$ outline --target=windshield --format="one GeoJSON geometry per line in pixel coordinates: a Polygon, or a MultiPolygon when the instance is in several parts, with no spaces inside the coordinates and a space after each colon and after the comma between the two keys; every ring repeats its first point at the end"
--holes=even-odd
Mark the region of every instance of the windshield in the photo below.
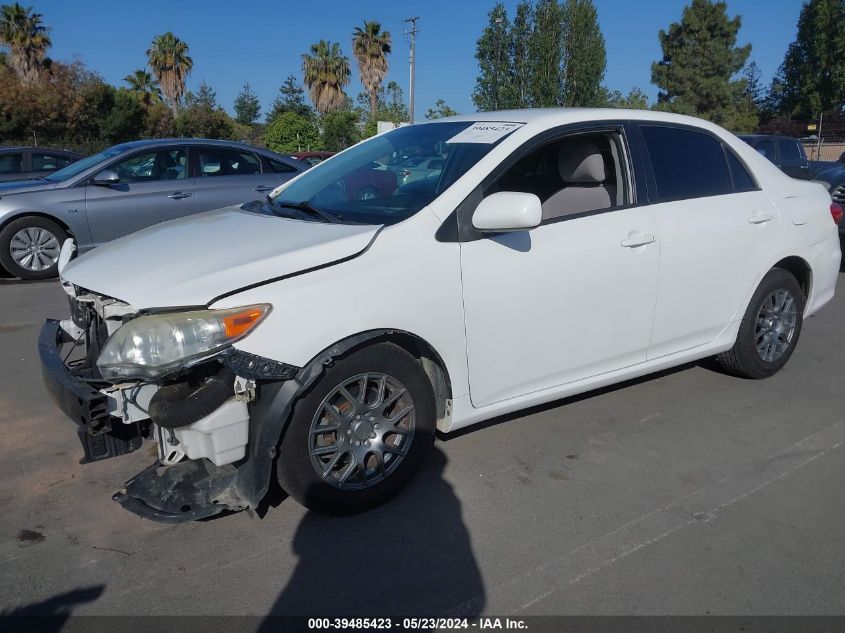
{"type": "Polygon", "coordinates": [[[356,146],[307,172],[270,200],[274,212],[317,220],[375,224],[392,224],[410,217],[427,205],[475,164],[520,124],[464,121],[422,124],[403,127],[375,137],[356,146]]]}
{"type": "Polygon", "coordinates": [[[64,168],[54,172],[43,179],[55,182],[60,182],[66,180],[75,176],[103,161],[118,155],[126,151],[126,147],[115,146],[71,164],[64,168]]]}

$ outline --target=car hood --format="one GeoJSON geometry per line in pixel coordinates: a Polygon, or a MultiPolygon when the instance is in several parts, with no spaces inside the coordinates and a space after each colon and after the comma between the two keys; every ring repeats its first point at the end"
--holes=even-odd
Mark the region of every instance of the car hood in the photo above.
{"type": "Polygon", "coordinates": [[[38,191],[54,189],[59,183],[37,179],[32,180],[24,180],[0,182],[0,196],[4,196],[24,192],[28,193],[38,191]]]}
{"type": "Polygon", "coordinates": [[[324,223],[297,220],[244,211],[235,206],[155,225],[97,248],[68,263],[61,274],[63,279],[91,291],[125,301],[137,309],[158,307],[206,305],[220,295],[310,269],[323,266],[353,257],[365,250],[381,226],[324,223]]]}

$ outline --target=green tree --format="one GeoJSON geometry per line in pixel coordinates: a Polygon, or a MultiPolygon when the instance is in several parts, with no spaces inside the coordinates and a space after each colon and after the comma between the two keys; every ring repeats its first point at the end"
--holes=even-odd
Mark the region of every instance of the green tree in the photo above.
{"type": "Polygon", "coordinates": [[[434,107],[428,109],[425,115],[425,119],[437,119],[457,115],[459,113],[453,109],[442,99],[437,99],[434,107]]]}
{"type": "Polygon", "coordinates": [[[369,95],[371,119],[376,117],[378,108],[378,92],[388,69],[387,55],[391,52],[391,34],[386,31],[381,31],[380,23],[373,21],[365,21],[363,28],[356,26],[352,41],[352,49],[358,65],[361,83],[369,95]]]}
{"type": "Polygon", "coordinates": [[[131,89],[119,88],[114,93],[113,106],[108,114],[102,121],[100,127],[101,138],[105,144],[111,145],[136,139],[144,135],[145,127],[145,109],[138,97],[137,92],[131,89]]]}
{"type": "Polygon", "coordinates": [[[308,89],[312,101],[319,112],[323,114],[343,109],[347,103],[347,97],[343,89],[350,81],[350,70],[349,59],[343,55],[339,44],[324,40],[310,46],[310,52],[302,55],[304,82],[308,89]]]}
{"type": "Polygon", "coordinates": [[[151,102],[161,100],[162,97],[161,90],[157,82],[150,73],[142,69],[138,69],[131,74],[126,76],[124,80],[129,86],[129,91],[139,96],[145,106],[149,106],[151,102]]]}
{"type": "Polygon", "coordinates": [[[530,98],[532,107],[549,107],[559,105],[561,90],[560,82],[561,76],[561,60],[563,29],[560,8],[556,0],[539,0],[534,10],[534,22],[528,44],[530,63],[530,98]]]}
{"type": "Polygon", "coordinates": [[[175,120],[175,128],[178,135],[189,137],[232,139],[236,136],[236,132],[234,122],[217,103],[215,91],[203,81],[200,85],[196,93],[188,92],[185,96],[185,107],[180,110],[175,120]]]}
{"type": "Polygon", "coordinates": [[[638,87],[634,86],[627,95],[623,96],[621,92],[617,90],[609,91],[603,90],[604,94],[600,104],[607,107],[629,109],[649,109],[648,95],[638,87]]]}
{"type": "Polygon", "coordinates": [[[833,110],[840,111],[845,107],[845,0],[808,0],[802,7],[798,22],[796,39],[789,45],[783,62],[772,85],[774,106],[779,113],[815,118],[821,112],[833,110]]]}
{"type": "Polygon", "coordinates": [[[529,107],[531,103],[531,52],[529,46],[534,20],[533,5],[527,0],[522,0],[517,6],[511,29],[509,41],[509,79],[513,96],[513,106],[519,108],[529,107]]]}
{"type": "Polygon", "coordinates": [[[698,116],[720,123],[726,123],[730,118],[737,96],[744,88],[744,81],[732,79],[745,63],[751,51],[751,46],[736,47],[737,35],[741,25],[740,17],[728,18],[726,3],[707,0],[692,0],[692,4],[684,8],[681,21],[670,25],[668,31],[661,30],[658,34],[664,57],[652,65],[652,82],[660,88],[657,108],[665,110],[698,116]]]}
{"type": "Polygon", "coordinates": [[[484,111],[503,109],[514,105],[514,95],[510,80],[510,66],[509,57],[511,46],[510,25],[505,7],[500,1],[488,14],[489,23],[477,42],[475,56],[479,66],[479,71],[472,97],[473,102],[479,110],[484,111]]]}
{"type": "Polygon", "coordinates": [[[321,117],[321,124],[322,128],[321,143],[324,149],[328,151],[340,151],[356,143],[362,138],[358,125],[358,114],[349,110],[337,110],[328,113],[321,117]]]}
{"type": "Polygon", "coordinates": [[[30,84],[37,80],[48,62],[47,51],[51,45],[49,33],[50,29],[43,24],[42,14],[32,12],[32,7],[24,7],[17,2],[13,4],[0,5],[0,45],[8,48],[6,63],[14,70],[24,83],[30,84]]]}
{"type": "Polygon", "coordinates": [[[599,27],[597,11],[591,0],[567,0],[561,7],[563,30],[562,36],[561,61],[562,72],[560,105],[571,107],[595,106],[600,105],[602,95],[601,86],[606,70],[606,51],[604,38],[599,27]]]}
{"type": "Polygon", "coordinates": [[[272,122],[276,117],[285,112],[293,112],[301,116],[311,119],[314,115],[312,108],[305,101],[305,93],[294,75],[290,74],[285,80],[279,90],[279,94],[274,101],[267,115],[266,119],[268,123],[272,122]]]}
{"type": "Polygon", "coordinates": [[[243,125],[252,125],[258,118],[260,114],[260,103],[257,96],[252,90],[249,83],[245,83],[234,101],[235,118],[237,122],[243,125]]]}
{"type": "Polygon", "coordinates": [[[155,75],[175,119],[178,112],[182,97],[185,92],[187,78],[193,66],[193,59],[188,55],[189,49],[188,45],[177,37],[171,32],[156,36],[147,52],[149,66],[155,75]]]}
{"type": "Polygon", "coordinates": [[[301,151],[311,151],[318,148],[320,138],[319,131],[311,118],[298,114],[293,111],[286,111],[279,114],[267,127],[264,138],[265,145],[272,150],[281,153],[289,153],[301,151]]]}

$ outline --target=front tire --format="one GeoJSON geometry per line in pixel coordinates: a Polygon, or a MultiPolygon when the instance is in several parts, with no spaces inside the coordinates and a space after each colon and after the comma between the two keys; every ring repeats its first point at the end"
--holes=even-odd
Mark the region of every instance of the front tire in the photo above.
{"type": "Polygon", "coordinates": [[[306,507],[323,513],[339,515],[358,513],[383,504],[397,494],[413,478],[434,440],[436,417],[432,386],[419,361],[401,348],[391,343],[379,343],[334,362],[306,395],[295,404],[292,417],[282,439],[277,469],[280,486],[291,496],[306,507]]]}
{"type": "Polygon", "coordinates": [[[68,237],[62,227],[50,219],[38,216],[28,216],[12,220],[0,233],[0,264],[10,274],[24,280],[48,279],[58,276],[58,260],[62,244],[68,237]]]}
{"type": "Polygon", "coordinates": [[[734,346],[717,357],[720,364],[729,373],[743,378],[758,379],[767,378],[780,370],[790,358],[796,346],[802,329],[805,300],[803,290],[795,277],[786,270],[775,268],[768,272],[761,282],[751,300],[743,317],[734,346]]]}

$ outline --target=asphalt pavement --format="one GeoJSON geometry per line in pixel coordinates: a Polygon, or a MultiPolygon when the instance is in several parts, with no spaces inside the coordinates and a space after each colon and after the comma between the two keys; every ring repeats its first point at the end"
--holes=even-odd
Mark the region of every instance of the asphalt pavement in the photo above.
{"type": "Polygon", "coordinates": [[[766,381],[746,381],[724,375],[711,363],[703,362],[500,419],[437,442],[433,458],[405,492],[388,505],[359,516],[335,518],[312,514],[279,494],[263,518],[244,512],[204,522],[165,526],[130,515],[110,498],[124,481],[155,459],[151,444],[125,457],[83,466],[74,426],[51,403],[41,383],[35,340],[44,317],[66,317],[66,300],[56,282],[0,281],[0,557],[0,611],[39,605],[85,614],[354,614],[373,617],[384,615],[719,614],[845,614],[845,388],[845,272],[835,301],[806,322],[796,353],[782,372],[766,381]]]}

